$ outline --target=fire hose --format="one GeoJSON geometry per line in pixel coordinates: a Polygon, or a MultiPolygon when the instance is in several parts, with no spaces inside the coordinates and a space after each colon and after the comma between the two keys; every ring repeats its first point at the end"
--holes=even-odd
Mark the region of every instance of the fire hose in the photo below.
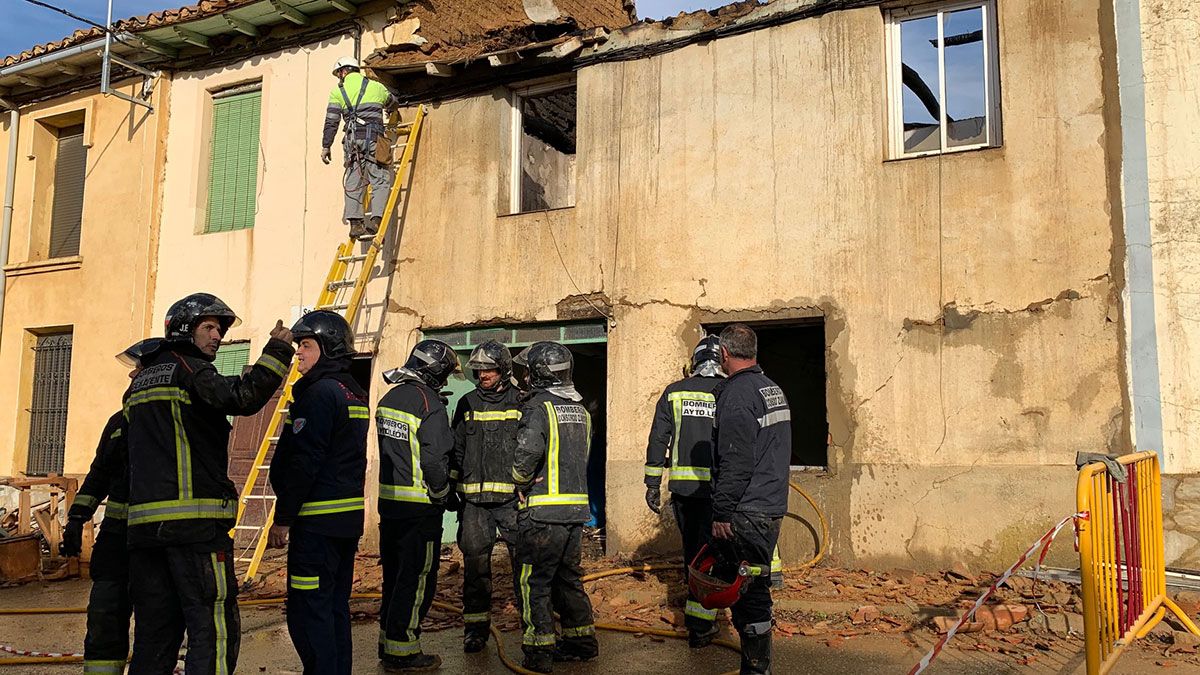
{"type": "MultiPolygon", "coordinates": [[[[57,663],[76,663],[82,661],[82,654],[64,654],[23,651],[0,644],[0,650],[20,655],[14,658],[0,658],[0,666],[57,663]]],[[[809,569],[819,563],[823,558],[827,549],[829,530],[825,515],[810,495],[793,482],[789,482],[790,487],[798,493],[811,507],[816,514],[820,525],[820,535],[816,554],[809,560],[797,566],[785,568],[784,573],[793,573],[809,569]]],[[[588,582],[619,575],[668,570],[679,570],[679,564],[658,563],[609,569],[584,575],[580,581],[588,582]]],[[[683,639],[687,639],[687,634],[669,630],[620,624],[596,623],[595,627],[600,630],[683,639]]],[[[86,607],[65,608],[24,608],[0,609],[0,615],[46,615],[87,613],[86,607]]],[[[498,657],[509,670],[520,675],[537,675],[532,671],[523,668],[506,653],[503,647],[501,631],[493,625],[490,631],[495,640],[498,657]]],[[[281,597],[239,600],[239,606],[256,606],[282,604],[287,598],[281,597]]],[[[730,640],[718,639],[712,643],[727,649],[740,652],[739,644],[730,640]]],[[[442,610],[458,613],[462,613],[462,608],[435,600],[432,604],[442,610]]],[[[351,599],[380,599],[381,593],[352,593],[351,599]]],[[[799,516],[790,512],[785,515],[795,520],[806,522],[799,516]]]]}

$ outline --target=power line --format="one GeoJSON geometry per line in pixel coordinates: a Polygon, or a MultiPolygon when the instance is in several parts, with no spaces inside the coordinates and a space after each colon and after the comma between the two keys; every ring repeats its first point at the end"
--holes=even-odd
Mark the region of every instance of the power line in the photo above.
{"type": "Polygon", "coordinates": [[[50,4],[41,0],[23,0],[26,2],[33,5],[48,9],[55,12],[98,29],[106,33],[111,34],[114,39],[123,44],[130,46],[119,34],[113,31],[108,27],[67,10],[50,4]]]}

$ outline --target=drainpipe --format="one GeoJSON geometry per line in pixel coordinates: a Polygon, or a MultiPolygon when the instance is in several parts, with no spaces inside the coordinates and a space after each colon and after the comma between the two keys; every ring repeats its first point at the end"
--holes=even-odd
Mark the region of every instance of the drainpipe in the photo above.
{"type": "MultiPolygon", "coordinates": [[[[19,111],[16,104],[0,98],[0,105],[9,109],[9,145],[8,149],[2,221],[0,225],[0,268],[4,267],[8,262],[15,187],[15,178],[18,143],[19,111]]],[[[2,269],[0,269],[0,340],[2,340],[3,331],[4,301],[6,285],[2,269]]]]}
{"type": "MultiPolygon", "coordinates": [[[[1122,184],[1122,203],[1125,240],[1126,295],[1129,309],[1129,353],[1134,425],[1133,438],[1135,449],[1157,451],[1161,463],[1164,459],[1161,390],[1157,339],[1149,195],[1145,103],[1145,82],[1139,0],[1114,0],[1114,13],[1117,48],[1117,66],[1122,142],[1121,170],[1122,184]]],[[[1171,468],[1163,465],[1164,473],[1171,468]]]]}

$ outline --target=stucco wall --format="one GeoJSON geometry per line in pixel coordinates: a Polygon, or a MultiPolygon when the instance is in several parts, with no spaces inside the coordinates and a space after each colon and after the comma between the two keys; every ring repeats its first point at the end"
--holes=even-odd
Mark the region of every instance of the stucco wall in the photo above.
{"type": "MultiPolygon", "coordinates": [[[[846,11],[634,61],[590,66],[579,72],[577,207],[542,214],[496,217],[507,170],[508,108],[503,91],[435,107],[422,142],[412,207],[380,352],[395,361],[410,344],[414,328],[497,321],[555,320],[560,300],[598,292],[613,304],[614,326],[609,333],[608,518],[610,551],[635,551],[669,538],[668,528],[645,509],[640,488],[646,431],[656,395],[674,376],[705,321],[826,316],[831,436],[831,475],[803,480],[818,492],[834,529],[835,558],[877,563],[934,564],[956,559],[997,563],[1072,507],[1074,452],[1124,448],[1119,305],[1110,275],[1113,240],[1098,5],[1064,11],[1047,1],[1000,4],[1004,148],[885,163],[883,24],[878,8],[846,11]]],[[[785,553],[798,558],[807,544],[795,530],[785,537],[785,553]]]]}
{"type": "MultiPolygon", "coordinates": [[[[121,394],[127,384],[126,369],[112,357],[148,332],[152,322],[148,312],[153,283],[153,262],[157,244],[158,174],[163,156],[164,114],[170,83],[161,79],[153,96],[154,114],[123,101],[85,92],[22,108],[13,221],[0,352],[0,372],[5,386],[0,387],[0,476],[26,470],[34,339],[30,331],[74,327],[64,472],[85,473],[107,418],[120,407],[121,394]],[[37,265],[38,258],[45,258],[43,241],[52,196],[53,154],[46,151],[50,143],[37,143],[38,125],[56,116],[84,111],[87,159],[79,259],[55,259],[55,264],[37,265]],[[50,181],[34,183],[35,171],[50,181]]],[[[8,114],[0,134],[0,147],[8,148],[8,114]]],[[[121,84],[122,90],[130,94],[135,85],[121,84]]],[[[0,164],[0,185],[7,169],[0,164]]]]}

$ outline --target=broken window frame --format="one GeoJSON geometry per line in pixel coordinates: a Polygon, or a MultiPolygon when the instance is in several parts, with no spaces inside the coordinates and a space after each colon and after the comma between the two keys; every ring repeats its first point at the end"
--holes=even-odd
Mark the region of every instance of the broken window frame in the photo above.
{"type": "MultiPolygon", "coordinates": [[[[564,89],[577,89],[577,79],[573,74],[567,77],[557,77],[511,88],[510,102],[511,108],[509,186],[507,215],[515,215],[567,208],[574,208],[575,204],[547,209],[532,209],[526,210],[522,208],[522,158],[521,147],[523,132],[523,100],[528,97],[537,96],[564,89]]],[[[577,181],[577,170],[571,178],[573,182],[577,181]]],[[[575,112],[578,120],[578,106],[575,112]]]]}
{"type": "Polygon", "coordinates": [[[888,78],[889,159],[906,159],[998,147],[1002,145],[1000,87],[998,48],[998,25],[995,0],[966,0],[959,2],[942,2],[922,4],[888,10],[886,14],[886,48],[888,78]],[[945,15],[956,11],[980,8],[982,13],[984,71],[986,76],[984,109],[986,138],[982,143],[949,147],[946,96],[946,72],[944,36],[945,15]],[[906,21],[928,17],[938,17],[938,89],[940,145],[938,149],[909,152],[905,150],[901,41],[901,24],[906,21]]]}

